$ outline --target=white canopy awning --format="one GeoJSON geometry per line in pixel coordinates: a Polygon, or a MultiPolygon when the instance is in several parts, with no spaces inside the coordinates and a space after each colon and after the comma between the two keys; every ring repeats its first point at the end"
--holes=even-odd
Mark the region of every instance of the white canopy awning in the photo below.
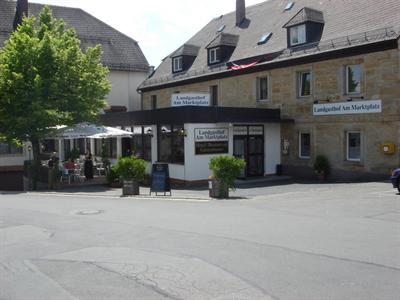
{"type": "Polygon", "coordinates": [[[53,138],[70,139],[88,138],[99,139],[111,138],[122,137],[131,137],[132,133],[128,131],[123,130],[111,127],[101,126],[93,124],[83,123],[70,127],[65,127],[59,126],[61,127],[53,138]]]}

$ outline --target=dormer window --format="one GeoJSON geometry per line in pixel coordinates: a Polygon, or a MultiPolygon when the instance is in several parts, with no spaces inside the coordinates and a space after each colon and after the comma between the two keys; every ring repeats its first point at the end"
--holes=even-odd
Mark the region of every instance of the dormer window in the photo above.
{"type": "Polygon", "coordinates": [[[212,48],[208,50],[208,58],[209,64],[215,64],[220,62],[221,60],[221,48],[219,47],[215,48],[212,48]]]}
{"type": "Polygon", "coordinates": [[[287,38],[288,48],[295,47],[301,45],[314,44],[318,43],[321,39],[323,33],[324,25],[324,19],[323,12],[308,7],[304,7],[282,27],[287,29],[287,38]]]}
{"type": "Polygon", "coordinates": [[[222,32],[216,36],[214,38],[206,47],[207,51],[207,61],[209,66],[219,64],[228,61],[232,54],[239,40],[239,36],[222,32]]]}
{"type": "Polygon", "coordinates": [[[173,71],[174,73],[179,72],[183,70],[183,57],[181,56],[177,56],[179,57],[174,57],[173,60],[173,71]]]}
{"type": "Polygon", "coordinates": [[[303,25],[295,26],[290,28],[290,46],[294,46],[306,43],[306,26],[305,24],[301,24],[303,25]]]}
{"type": "Polygon", "coordinates": [[[196,58],[198,54],[200,47],[193,45],[189,44],[185,44],[179,48],[173,53],[172,53],[170,57],[171,59],[171,69],[173,74],[183,72],[189,70],[196,58]]]}

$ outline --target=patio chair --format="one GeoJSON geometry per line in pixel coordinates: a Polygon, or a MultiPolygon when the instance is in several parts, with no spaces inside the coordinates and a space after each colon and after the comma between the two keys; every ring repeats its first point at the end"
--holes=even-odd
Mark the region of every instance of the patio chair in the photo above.
{"type": "Polygon", "coordinates": [[[83,174],[82,169],[77,168],[77,169],[74,170],[74,181],[81,183],[85,182],[85,176],[83,174]]]}
{"type": "Polygon", "coordinates": [[[105,176],[106,174],[106,170],[103,164],[101,163],[97,163],[96,166],[96,171],[99,177],[100,176],[102,175],[102,171],[105,176]]]}
{"type": "Polygon", "coordinates": [[[70,183],[71,185],[71,179],[72,175],[69,171],[69,170],[63,167],[59,170],[61,171],[60,182],[61,183],[64,181],[62,180],[67,180],[69,185],[70,183]]]}

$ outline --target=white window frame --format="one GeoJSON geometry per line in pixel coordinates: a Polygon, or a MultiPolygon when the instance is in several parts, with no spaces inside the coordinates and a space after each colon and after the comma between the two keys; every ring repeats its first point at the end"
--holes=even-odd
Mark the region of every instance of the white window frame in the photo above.
{"type": "Polygon", "coordinates": [[[346,65],[345,68],[345,83],[346,89],[345,91],[347,95],[357,95],[361,93],[362,75],[362,68],[360,64],[354,64],[350,65],[346,65]],[[360,87],[360,91],[350,92],[349,89],[349,84],[348,69],[355,66],[359,66],[360,70],[360,81],[359,83],[360,87]]]}
{"type": "Polygon", "coordinates": [[[298,155],[300,159],[310,159],[311,157],[311,133],[309,132],[304,132],[300,131],[299,134],[298,139],[299,145],[299,149],[298,147],[299,152],[298,155]],[[304,134],[308,134],[310,137],[310,155],[308,156],[303,156],[302,153],[302,135],[304,134]]]}
{"type": "Polygon", "coordinates": [[[15,150],[16,149],[19,149],[18,152],[16,152],[12,153],[10,149],[11,149],[12,146],[10,142],[0,142],[5,145],[7,146],[9,151],[6,153],[0,152],[0,157],[19,157],[24,155],[25,153],[25,148],[24,146],[20,147],[13,146],[15,150]]]}
{"type": "Polygon", "coordinates": [[[308,98],[312,96],[312,90],[313,92],[312,85],[312,72],[309,70],[305,70],[297,73],[298,79],[297,78],[298,86],[298,91],[297,91],[299,99],[300,98],[308,98]],[[303,78],[303,74],[306,74],[304,73],[309,73],[310,75],[310,94],[308,95],[302,95],[302,90],[303,78]]]}
{"type": "Polygon", "coordinates": [[[346,160],[352,162],[361,162],[362,154],[363,153],[362,146],[362,132],[360,131],[347,131],[346,134],[346,160]],[[359,159],[351,158],[349,156],[349,138],[350,134],[359,134],[360,138],[360,157],[359,159]]]}
{"type": "Polygon", "coordinates": [[[306,35],[306,26],[305,24],[301,24],[303,25],[294,26],[290,28],[290,45],[293,46],[294,46],[306,43],[307,40],[306,35]],[[294,42],[293,39],[294,36],[297,36],[297,42],[294,42]],[[303,39],[303,40],[300,38],[301,36],[303,39]]]}
{"type": "Polygon", "coordinates": [[[209,54],[209,64],[213,64],[218,63],[221,61],[220,56],[219,58],[217,54],[219,50],[219,56],[221,55],[220,51],[221,51],[220,47],[215,47],[217,48],[213,48],[209,49],[208,56],[209,54]]]}
{"type": "Polygon", "coordinates": [[[269,101],[270,98],[269,77],[268,75],[265,76],[257,77],[256,88],[256,97],[257,102],[264,102],[269,101]],[[261,98],[261,81],[262,79],[266,79],[267,81],[267,93],[266,98],[261,98]]]}
{"type": "Polygon", "coordinates": [[[177,56],[179,57],[174,57],[173,60],[173,70],[174,72],[178,72],[183,70],[183,57],[181,56],[177,56]]]}

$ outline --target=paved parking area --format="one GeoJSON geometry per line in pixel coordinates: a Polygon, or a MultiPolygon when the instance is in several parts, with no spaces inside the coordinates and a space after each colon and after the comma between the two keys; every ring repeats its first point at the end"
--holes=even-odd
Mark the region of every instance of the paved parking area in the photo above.
{"type": "Polygon", "coordinates": [[[0,299],[232,299],[400,299],[400,198],[388,183],[330,184],[296,183],[285,182],[264,187],[243,187],[232,193],[233,200],[209,200],[207,190],[174,190],[172,198],[140,197],[120,198],[120,190],[72,190],[53,193],[0,193],[0,299]]]}

